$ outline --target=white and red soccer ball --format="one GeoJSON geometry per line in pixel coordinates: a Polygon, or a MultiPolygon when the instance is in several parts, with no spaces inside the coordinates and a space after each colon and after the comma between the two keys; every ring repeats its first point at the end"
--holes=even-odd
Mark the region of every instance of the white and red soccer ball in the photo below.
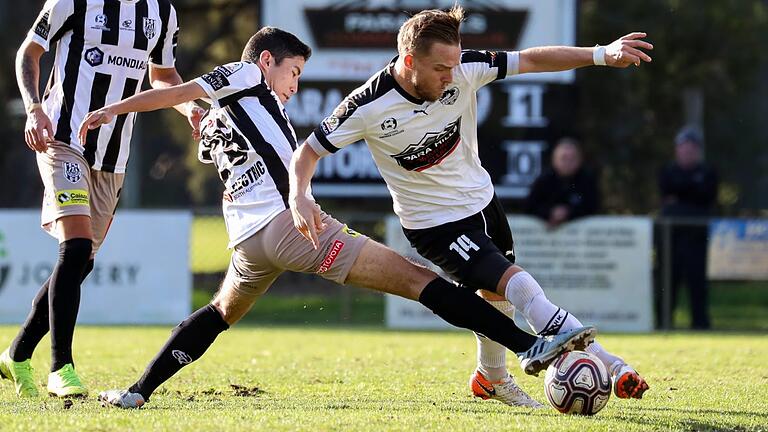
{"type": "Polygon", "coordinates": [[[594,415],[605,407],[611,395],[611,380],[607,369],[601,361],[595,356],[586,352],[574,351],[563,354],[548,367],[544,381],[546,397],[551,405],[562,413],[571,414],[594,415]]]}

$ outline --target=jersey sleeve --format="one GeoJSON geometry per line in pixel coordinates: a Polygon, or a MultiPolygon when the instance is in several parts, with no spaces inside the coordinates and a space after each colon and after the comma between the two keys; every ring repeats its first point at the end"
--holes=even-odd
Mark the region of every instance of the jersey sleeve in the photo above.
{"type": "Polygon", "coordinates": [[[315,129],[307,139],[307,142],[318,155],[323,156],[336,152],[344,147],[360,140],[364,138],[366,129],[365,122],[353,95],[345,98],[330,116],[326,117],[315,129]]]}
{"type": "Polygon", "coordinates": [[[479,88],[492,82],[519,73],[519,52],[492,51],[463,50],[461,58],[461,69],[466,77],[472,84],[475,89],[479,88]]]}
{"type": "MultiPolygon", "coordinates": [[[[162,24],[164,32],[161,32],[160,39],[150,53],[149,59],[150,63],[161,68],[170,68],[175,66],[176,52],[179,29],[176,11],[172,5],[168,4],[167,20],[162,24]]],[[[161,9],[161,16],[165,14],[161,9]]]]}
{"type": "Polygon", "coordinates": [[[55,43],[60,38],[64,32],[71,29],[72,25],[74,12],[74,0],[47,0],[37,19],[28,34],[27,38],[32,41],[43,47],[45,51],[49,51],[51,43],[55,43]]]}
{"type": "Polygon", "coordinates": [[[218,66],[211,71],[193,80],[205,91],[214,107],[219,108],[227,105],[228,98],[234,97],[239,93],[246,90],[251,89],[263,83],[263,79],[260,69],[256,65],[246,62],[234,62],[222,66],[218,66]]]}

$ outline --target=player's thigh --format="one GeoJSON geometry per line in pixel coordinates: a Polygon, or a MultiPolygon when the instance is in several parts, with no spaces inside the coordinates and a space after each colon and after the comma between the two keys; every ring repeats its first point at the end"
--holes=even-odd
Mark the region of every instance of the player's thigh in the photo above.
{"type": "Polygon", "coordinates": [[[91,189],[90,168],[81,154],[67,145],[58,142],[49,146],[48,151],[37,154],[37,162],[41,178],[44,185],[44,193],[41,218],[43,228],[61,242],[75,238],[86,238],[93,239],[93,233],[91,225],[91,189]]]}
{"type": "Polygon", "coordinates": [[[99,171],[91,171],[91,224],[93,232],[93,254],[94,256],[103,243],[113,220],[118,203],[124,180],[124,174],[99,171]]]}
{"type": "Polygon", "coordinates": [[[432,228],[420,230],[404,230],[407,238],[418,253],[439,267],[455,280],[466,286],[476,290],[480,289],[495,292],[498,284],[504,274],[512,265],[487,234],[481,221],[480,225],[469,223],[451,223],[432,228]]]}
{"type": "Polygon", "coordinates": [[[347,278],[348,283],[414,300],[418,300],[421,291],[429,282],[437,277],[435,273],[423,267],[414,264],[387,247],[370,239],[365,243],[353,265],[347,278]]]}
{"type": "Polygon", "coordinates": [[[227,272],[219,290],[211,303],[218,309],[224,319],[229,325],[233,325],[243,317],[251,308],[257,299],[266,292],[282,271],[266,261],[263,257],[263,253],[259,253],[261,242],[258,233],[235,247],[227,272]]]}
{"type": "Polygon", "coordinates": [[[304,238],[293,225],[293,220],[289,209],[279,214],[262,230],[264,234],[264,243],[271,246],[268,251],[270,261],[280,268],[301,273],[316,274],[326,279],[342,284],[346,283],[348,274],[364,246],[369,241],[368,237],[350,229],[344,224],[323,212],[321,216],[326,228],[318,234],[319,245],[318,249],[314,249],[309,241],[304,238]]]}

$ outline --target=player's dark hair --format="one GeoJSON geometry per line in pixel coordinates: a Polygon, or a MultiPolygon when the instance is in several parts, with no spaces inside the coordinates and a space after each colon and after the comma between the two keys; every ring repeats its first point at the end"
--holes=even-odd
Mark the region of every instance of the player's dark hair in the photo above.
{"type": "Polygon", "coordinates": [[[426,53],[436,41],[450,45],[460,45],[460,39],[459,29],[465,14],[464,9],[456,3],[449,11],[435,9],[422,11],[408,19],[400,28],[397,39],[398,45],[398,52],[402,55],[409,53],[426,53]]]}
{"type": "Polygon", "coordinates": [[[241,60],[257,63],[260,55],[265,50],[270,52],[278,65],[286,58],[291,57],[299,56],[303,57],[305,61],[309,59],[311,55],[311,48],[294,35],[286,31],[273,27],[264,27],[252,36],[247,43],[242,53],[241,60]]]}

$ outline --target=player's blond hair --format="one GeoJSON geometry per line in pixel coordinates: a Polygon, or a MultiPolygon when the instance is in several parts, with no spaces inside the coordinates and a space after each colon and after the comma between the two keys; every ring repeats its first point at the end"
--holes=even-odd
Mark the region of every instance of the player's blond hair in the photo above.
{"type": "Polygon", "coordinates": [[[464,19],[465,11],[460,5],[455,4],[450,10],[446,11],[435,9],[422,11],[408,19],[399,29],[397,40],[400,55],[417,53],[422,54],[427,53],[433,44],[437,42],[453,45],[460,45],[460,36],[459,32],[461,23],[464,19]]]}

